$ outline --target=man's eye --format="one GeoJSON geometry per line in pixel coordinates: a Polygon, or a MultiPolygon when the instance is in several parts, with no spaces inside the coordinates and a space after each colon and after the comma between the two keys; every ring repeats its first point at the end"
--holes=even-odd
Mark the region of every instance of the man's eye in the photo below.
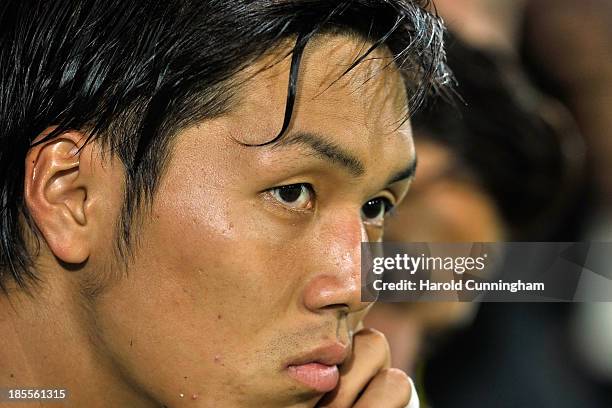
{"type": "Polygon", "coordinates": [[[273,197],[282,204],[293,209],[306,210],[312,208],[313,204],[313,191],[311,186],[307,184],[302,183],[296,184],[278,187],[271,189],[270,191],[273,197]]]}
{"type": "Polygon", "coordinates": [[[384,219],[385,214],[392,210],[393,206],[390,200],[384,197],[378,197],[370,200],[362,206],[362,216],[364,220],[371,223],[382,223],[384,219]]]}

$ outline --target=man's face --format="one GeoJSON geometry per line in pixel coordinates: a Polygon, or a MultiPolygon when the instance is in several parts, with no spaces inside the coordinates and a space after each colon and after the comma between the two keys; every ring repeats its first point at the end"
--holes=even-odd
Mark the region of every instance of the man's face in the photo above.
{"type": "MultiPolygon", "coordinates": [[[[296,104],[290,128],[279,142],[262,148],[244,145],[270,141],[281,128],[287,91],[288,59],[258,74],[242,86],[232,112],[179,132],[150,213],[137,233],[138,245],[125,277],[109,287],[93,304],[96,328],[105,354],[111,356],[132,384],[168,406],[214,406],[215,401],[226,401],[224,406],[307,406],[335,385],[335,377],[314,363],[340,364],[350,348],[352,334],[368,306],[360,301],[360,241],[381,239],[385,203],[398,203],[410,184],[405,176],[415,160],[409,124],[399,126],[406,109],[406,98],[399,73],[392,68],[383,69],[390,61],[383,49],[331,86],[362,49],[363,43],[343,37],[326,37],[315,40],[307,47],[301,65],[296,104]]],[[[272,58],[255,63],[244,75],[260,70],[280,55],[281,51],[272,58]]]]}

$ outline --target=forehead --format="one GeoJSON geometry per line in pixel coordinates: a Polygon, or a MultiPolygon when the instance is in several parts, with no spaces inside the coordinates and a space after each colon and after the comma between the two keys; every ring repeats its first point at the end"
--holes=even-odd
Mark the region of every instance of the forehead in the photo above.
{"type": "MultiPolygon", "coordinates": [[[[400,73],[396,68],[391,54],[386,48],[380,47],[368,55],[366,59],[347,73],[347,69],[372,45],[356,37],[335,35],[322,35],[311,40],[305,49],[299,69],[296,99],[291,123],[288,132],[295,130],[305,130],[334,138],[334,141],[353,148],[358,153],[375,154],[384,144],[403,145],[407,159],[412,155],[412,140],[409,121],[404,120],[408,110],[405,86],[400,73]]],[[[283,58],[293,44],[292,42],[256,62],[243,74],[250,79],[241,85],[236,117],[246,125],[240,141],[255,144],[265,142],[275,137],[281,129],[287,95],[290,64],[290,58],[283,58]]]]}

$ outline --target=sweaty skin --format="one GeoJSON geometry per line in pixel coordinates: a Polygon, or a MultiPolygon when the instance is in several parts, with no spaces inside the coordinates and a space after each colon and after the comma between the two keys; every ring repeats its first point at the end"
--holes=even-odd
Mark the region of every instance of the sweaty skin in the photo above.
{"type": "Polygon", "coordinates": [[[282,48],[248,68],[231,112],[179,131],[172,143],[169,160],[150,209],[133,225],[136,244],[126,270],[116,258],[116,226],[123,200],[124,173],[120,162],[93,142],[74,154],[83,141],[81,133],[72,131],[31,150],[26,161],[26,203],[42,239],[36,266],[42,281],[33,298],[14,290],[0,301],[0,383],[10,386],[52,386],[70,390],[65,407],[312,407],[316,405],[338,407],[404,407],[410,399],[409,381],[403,372],[389,368],[389,348],[383,335],[368,329],[357,331],[369,305],[360,301],[360,241],[381,239],[384,213],[364,215],[363,205],[371,201],[398,204],[409,187],[414,151],[409,123],[401,121],[407,110],[405,90],[399,73],[394,69],[384,48],[373,53],[371,58],[331,86],[364,46],[363,41],[341,36],[325,36],[311,41],[303,57],[293,121],[280,143],[261,147],[244,146],[272,139],[281,127],[285,104],[289,58],[253,76],[287,52],[282,48]],[[297,184],[287,191],[278,187],[297,184]],[[306,372],[314,378],[297,375],[306,372]]]}

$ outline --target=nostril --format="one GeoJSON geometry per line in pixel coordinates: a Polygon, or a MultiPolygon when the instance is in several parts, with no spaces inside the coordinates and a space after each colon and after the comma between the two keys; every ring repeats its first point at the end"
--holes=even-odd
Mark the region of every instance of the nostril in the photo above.
{"type": "Polygon", "coordinates": [[[338,310],[342,312],[344,314],[348,314],[350,309],[349,305],[345,303],[338,303],[334,304],[326,305],[320,308],[320,310],[338,310]]]}

